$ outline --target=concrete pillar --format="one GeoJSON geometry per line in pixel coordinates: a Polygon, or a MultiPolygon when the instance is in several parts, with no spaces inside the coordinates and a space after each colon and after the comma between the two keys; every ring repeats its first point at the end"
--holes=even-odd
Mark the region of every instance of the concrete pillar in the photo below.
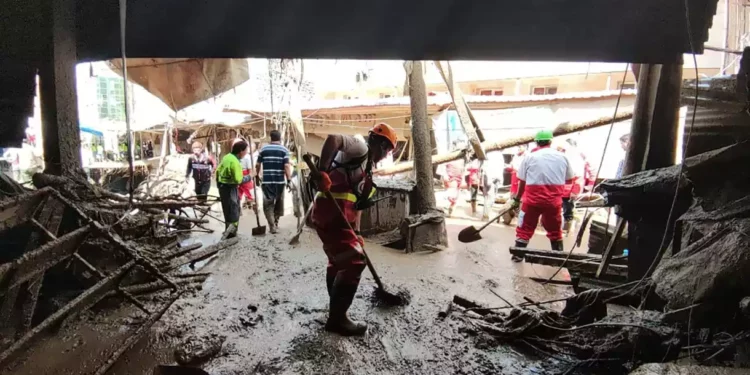
{"type": "Polygon", "coordinates": [[[412,66],[411,73],[409,77],[409,92],[411,105],[412,127],[412,139],[414,147],[414,155],[418,196],[418,213],[423,214],[435,209],[436,207],[436,202],[433,183],[433,166],[431,161],[432,147],[429,119],[427,112],[426,88],[424,80],[422,65],[422,61],[413,61],[412,66]]]}
{"type": "Polygon", "coordinates": [[[42,62],[39,72],[40,97],[45,168],[46,172],[59,175],[65,175],[80,171],[82,166],[80,154],[80,133],[78,121],[75,68],[77,60],[76,49],[75,0],[56,0],[48,2],[47,17],[49,28],[47,49],[49,58],[42,62]]]}

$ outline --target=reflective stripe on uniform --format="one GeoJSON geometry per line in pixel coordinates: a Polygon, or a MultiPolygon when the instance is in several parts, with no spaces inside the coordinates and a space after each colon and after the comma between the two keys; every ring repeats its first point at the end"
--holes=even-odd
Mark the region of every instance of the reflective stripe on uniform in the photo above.
{"type": "MultiPolygon", "coordinates": [[[[331,196],[335,199],[344,200],[356,203],[357,199],[356,195],[352,193],[340,193],[330,192],[331,196]]],[[[318,192],[316,195],[316,199],[319,198],[327,198],[326,194],[322,192],[318,192]]],[[[373,186],[369,198],[372,198],[376,192],[376,190],[373,186]]]]}

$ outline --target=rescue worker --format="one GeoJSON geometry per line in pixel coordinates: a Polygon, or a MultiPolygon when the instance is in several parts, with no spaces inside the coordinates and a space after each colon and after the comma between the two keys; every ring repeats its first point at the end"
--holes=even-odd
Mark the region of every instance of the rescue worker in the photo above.
{"type": "Polygon", "coordinates": [[[249,152],[240,160],[243,172],[243,178],[246,176],[251,176],[250,180],[239,185],[239,196],[241,204],[241,208],[246,205],[248,208],[252,208],[255,203],[253,195],[253,189],[254,187],[253,182],[254,170],[253,172],[254,159],[252,161],[254,145],[248,144],[249,152]]]}
{"type": "Polygon", "coordinates": [[[481,166],[481,162],[477,159],[472,160],[467,169],[468,175],[467,173],[466,179],[470,192],[470,196],[471,214],[472,216],[476,215],[477,199],[480,188],[481,179],[480,172],[481,166]]]}
{"type": "Polygon", "coordinates": [[[383,123],[373,126],[366,140],[362,136],[329,135],[324,143],[319,164],[321,175],[320,180],[316,181],[319,192],[316,196],[312,216],[317,231],[328,259],[326,274],[326,283],[330,299],[330,310],[325,329],[345,336],[360,335],[366,333],[367,325],[349,320],[347,312],[353,300],[359,284],[361,274],[366,266],[366,259],[363,253],[364,242],[359,233],[361,211],[372,205],[371,198],[376,190],[372,180],[372,168],[396,147],[397,137],[395,130],[388,125],[383,123]],[[331,192],[336,202],[344,213],[343,218],[332,201],[323,192],[331,192]],[[351,230],[347,222],[356,230],[351,230]]]}
{"type": "Polygon", "coordinates": [[[240,160],[247,154],[248,144],[241,140],[233,142],[231,153],[223,157],[217,169],[217,182],[225,224],[225,237],[230,238],[235,237],[237,232],[240,214],[240,204],[238,190],[239,185],[250,180],[252,176],[243,176],[242,168],[240,160]]]}
{"type": "Polygon", "coordinates": [[[256,168],[258,176],[262,176],[262,182],[261,186],[264,197],[263,202],[263,210],[272,234],[277,233],[279,219],[284,215],[284,207],[285,187],[291,190],[292,169],[289,150],[281,144],[281,133],[277,130],[271,130],[270,135],[271,143],[262,147],[258,155],[256,168]]]}
{"type": "MultiPolygon", "coordinates": [[[[511,198],[517,195],[519,182],[517,175],[518,170],[527,153],[527,146],[524,145],[519,146],[516,154],[507,168],[510,170],[510,194],[511,198]]],[[[502,220],[505,225],[510,225],[513,219],[518,216],[519,207],[515,207],[502,216],[502,220]]],[[[500,223],[500,219],[498,219],[498,223],[500,223]]]]}
{"type": "Polygon", "coordinates": [[[215,161],[205,153],[201,142],[195,141],[192,145],[192,149],[193,153],[188,160],[186,175],[185,177],[186,183],[188,183],[191,176],[194,181],[194,190],[198,200],[205,201],[211,186],[211,179],[215,165],[215,161]]]}
{"type": "MultiPolygon", "coordinates": [[[[535,137],[537,147],[526,155],[517,172],[519,183],[517,192],[513,197],[512,207],[521,208],[516,233],[516,247],[526,247],[534,233],[540,218],[545,229],[553,250],[563,251],[562,234],[562,200],[566,184],[571,184],[575,174],[570,163],[565,155],[550,146],[553,139],[553,133],[549,130],[540,130],[535,137]]],[[[514,256],[512,260],[517,261],[521,259],[514,256]]]]}

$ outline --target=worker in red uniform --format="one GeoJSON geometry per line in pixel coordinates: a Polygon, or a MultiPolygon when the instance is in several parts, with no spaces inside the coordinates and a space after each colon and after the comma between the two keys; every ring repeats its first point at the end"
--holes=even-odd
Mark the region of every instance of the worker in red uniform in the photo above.
{"type": "MultiPolygon", "coordinates": [[[[517,173],[519,181],[518,191],[513,197],[512,207],[521,207],[518,225],[516,232],[516,247],[526,247],[534,233],[540,218],[545,229],[553,250],[563,251],[562,232],[562,199],[565,192],[565,185],[571,183],[575,175],[571,164],[563,153],[550,147],[553,137],[552,130],[540,130],[535,137],[537,147],[527,154],[521,164],[517,173]]],[[[519,260],[514,256],[513,260],[519,260]]]]}
{"type": "Polygon", "coordinates": [[[481,176],[480,171],[481,167],[481,163],[478,159],[474,159],[469,165],[467,169],[467,184],[469,188],[470,192],[471,215],[474,216],[476,213],[477,199],[480,188],[481,180],[481,176]]]}
{"type": "Polygon", "coordinates": [[[324,143],[319,162],[320,180],[316,181],[319,192],[316,196],[312,216],[317,231],[328,259],[326,274],[326,282],[330,299],[330,307],[326,330],[346,336],[361,335],[366,332],[367,325],[349,320],[347,312],[355,296],[359,283],[361,274],[366,266],[366,259],[363,252],[363,240],[359,233],[361,210],[368,208],[372,203],[371,198],[374,192],[374,186],[372,182],[372,168],[396,147],[397,137],[395,130],[388,125],[380,123],[371,129],[366,140],[362,136],[329,135],[324,143]],[[327,198],[324,192],[330,192],[344,214],[340,214],[333,201],[327,198]],[[351,231],[349,225],[356,230],[351,231]]]}
{"type": "MultiPolygon", "coordinates": [[[[527,145],[521,145],[511,161],[510,165],[505,169],[510,171],[510,196],[512,197],[517,195],[519,182],[517,175],[518,170],[527,153],[527,145]]],[[[510,225],[513,219],[518,216],[519,207],[515,207],[504,214],[501,219],[498,219],[498,224],[502,218],[502,220],[505,225],[510,225]]]]}

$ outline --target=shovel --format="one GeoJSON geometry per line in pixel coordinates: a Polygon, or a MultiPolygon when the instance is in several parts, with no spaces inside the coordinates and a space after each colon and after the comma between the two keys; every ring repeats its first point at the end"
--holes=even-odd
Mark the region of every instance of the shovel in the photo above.
{"type": "Polygon", "coordinates": [[[469,243],[477,241],[482,239],[480,232],[490,225],[492,223],[508,212],[512,209],[510,205],[506,205],[506,207],[502,208],[499,214],[495,217],[491,219],[477,230],[474,226],[470,226],[465,228],[459,232],[458,237],[459,241],[463,243],[469,243]]]}
{"type": "Polygon", "coordinates": [[[171,365],[159,365],[153,370],[153,375],[210,375],[209,373],[199,368],[194,367],[171,365]]]}
{"type": "MultiPolygon", "coordinates": [[[[367,255],[363,245],[362,250],[363,254],[366,260],[366,264],[372,275],[377,285],[375,293],[376,298],[385,304],[393,306],[399,306],[409,304],[409,295],[406,291],[402,291],[396,294],[386,291],[384,286],[372,263],[367,255]]],[[[308,166],[311,172],[311,176],[315,181],[319,181],[320,177],[320,173],[317,167],[312,161],[310,154],[304,154],[303,159],[308,166]]],[[[333,202],[339,213],[347,224],[350,230],[354,231],[354,229],[345,217],[346,217],[343,211],[330,192],[325,193],[327,199],[329,199],[333,202]]]]}
{"type": "Polygon", "coordinates": [[[305,225],[314,205],[315,204],[311,203],[304,217],[300,223],[298,225],[298,229],[296,235],[292,237],[292,238],[289,242],[290,245],[296,245],[299,243],[299,239],[303,231],[305,225]]]}
{"type": "MultiPolygon", "coordinates": [[[[258,208],[258,203],[259,197],[257,193],[257,178],[253,185],[253,193],[255,197],[255,203],[253,206],[254,214],[255,212],[257,226],[254,229],[253,227],[251,232],[253,236],[260,235],[264,235],[266,232],[266,226],[261,226],[259,217],[258,208]]],[[[254,173],[256,170],[252,154],[252,152],[250,157],[251,161],[251,167],[254,173]]],[[[249,138],[250,147],[249,145],[250,150],[252,150],[253,144],[252,135],[249,138]]]]}

